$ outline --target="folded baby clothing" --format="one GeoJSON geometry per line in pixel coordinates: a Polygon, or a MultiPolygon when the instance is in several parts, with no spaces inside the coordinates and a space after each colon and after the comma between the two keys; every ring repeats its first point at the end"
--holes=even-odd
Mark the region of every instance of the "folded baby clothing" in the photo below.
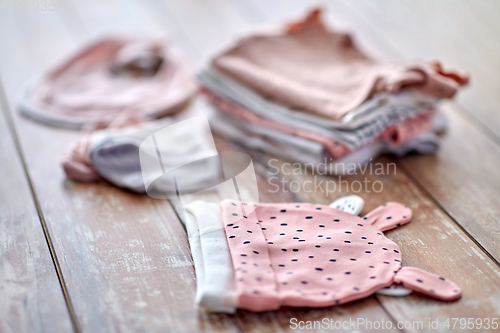
{"type": "MultiPolygon", "coordinates": [[[[302,163],[307,166],[314,166],[314,170],[320,173],[334,173],[339,175],[351,173],[382,154],[391,154],[399,156],[403,156],[411,152],[423,154],[432,154],[439,150],[440,139],[437,134],[445,130],[446,124],[443,114],[439,111],[431,116],[431,129],[399,145],[390,144],[393,141],[378,140],[340,158],[330,162],[330,156],[322,144],[276,130],[257,126],[251,123],[246,123],[229,115],[214,114],[211,119],[211,127],[213,131],[224,137],[230,137],[233,142],[257,151],[266,152],[270,154],[280,156],[286,159],[302,163]]],[[[398,138],[397,133],[393,138],[398,138]]]]}
{"type": "Polygon", "coordinates": [[[334,141],[341,141],[343,145],[351,149],[355,149],[373,141],[385,127],[411,119],[423,112],[429,112],[435,109],[437,101],[434,97],[415,91],[406,91],[397,95],[385,94],[380,94],[374,99],[355,110],[341,122],[333,121],[310,114],[290,109],[267,100],[235,81],[226,78],[215,70],[202,70],[198,75],[202,87],[201,91],[215,104],[222,110],[250,121],[280,128],[284,131],[291,131],[295,128],[298,136],[303,132],[310,132],[334,141]],[[254,113],[253,118],[247,115],[254,113]]]}
{"type": "Polygon", "coordinates": [[[179,50],[160,39],[146,37],[126,36],[111,36],[96,40],[55,66],[39,77],[27,83],[20,92],[18,102],[21,111],[32,118],[51,125],[68,128],[79,128],[87,126],[98,127],[105,127],[123,112],[129,112],[146,119],[159,118],[182,109],[197,90],[190,67],[179,50]]]}
{"type": "Polygon", "coordinates": [[[286,26],[285,32],[251,35],[238,41],[236,45],[216,57],[212,63],[215,68],[250,87],[264,96],[289,107],[302,110],[328,118],[338,120],[378,92],[396,93],[406,87],[412,87],[440,98],[451,98],[459,87],[467,82],[468,78],[454,73],[444,73],[440,65],[411,62],[397,64],[380,62],[369,58],[356,48],[349,35],[332,32],[326,28],[320,17],[321,11],[317,9],[310,13],[305,20],[286,26]]]}
{"type": "Polygon", "coordinates": [[[199,306],[211,311],[232,313],[238,308],[254,311],[276,310],[282,306],[303,307],[320,307],[336,305],[364,298],[385,287],[397,285],[422,293],[439,300],[448,301],[461,297],[461,290],[454,282],[414,267],[401,267],[401,251],[398,245],[384,236],[382,232],[410,222],[413,211],[398,203],[390,202],[377,208],[361,218],[335,207],[304,203],[253,204],[230,200],[226,200],[219,204],[197,201],[186,206],[187,216],[186,220],[197,276],[197,292],[196,301],[199,306]],[[247,214],[243,205],[255,207],[253,211],[247,214]]]}
{"type": "Polygon", "coordinates": [[[377,152],[372,158],[381,153],[405,154],[411,151],[424,152],[436,152],[430,146],[439,148],[439,138],[429,133],[437,133],[432,124],[432,117],[438,112],[440,99],[453,97],[459,88],[468,83],[468,76],[452,72],[445,72],[439,63],[427,64],[418,62],[390,63],[372,60],[357,49],[348,35],[330,31],[321,20],[319,10],[314,10],[304,20],[287,25],[283,28],[258,32],[242,38],[232,46],[215,57],[208,67],[198,73],[200,90],[219,110],[211,120],[212,128],[224,136],[251,148],[255,147],[282,157],[302,162],[305,155],[294,152],[303,151],[305,141],[316,149],[308,154],[315,161],[328,159],[330,163],[336,163],[367,147],[376,146],[381,148],[363,150],[377,152]],[[427,141],[432,137],[432,143],[421,149],[404,148],[409,141],[411,146],[427,141]],[[281,144],[280,150],[272,137],[276,138],[279,131],[288,140],[278,140],[281,144]],[[236,130],[231,131],[228,127],[239,124],[236,130]],[[243,132],[248,138],[242,141],[243,132]]]}
{"type": "Polygon", "coordinates": [[[117,186],[141,193],[146,192],[146,187],[151,185],[156,188],[148,188],[148,193],[176,193],[181,185],[184,193],[191,192],[207,188],[218,182],[220,177],[220,167],[218,159],[210,158],[218,155],[209,127],[206,115],[196,116],[179,122],[170,117],[150,122],[137,121],[133,115],[128,114],[116,119],[107,129],[95,131],[83,137],[80,141],[73,143],[62,157],[62,166],[68,178],[83,182],[95,181],[102,178],[117,186]],[[173,170],[175,171],[175,177],[166,177],[162,174],[173,170]],[[176,184],[182,180],[182,185],[176,184]]]}

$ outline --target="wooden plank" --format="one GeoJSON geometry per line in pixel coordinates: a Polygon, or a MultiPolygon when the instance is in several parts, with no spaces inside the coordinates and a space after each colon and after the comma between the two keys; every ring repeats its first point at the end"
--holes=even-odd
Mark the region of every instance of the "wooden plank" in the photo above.
{"type": "MultiPolygon", "coordinates": [[[[28,170],[55,248],[75,311],[82,332],[110,331],[131,332],[197,331],[203,329],[210,331],[235,331],[227,316],[207,315],[196,311],[193,304],[194,292],[194,271],[185,232],[167,201],[156,200],[117,189],[104,182],[93,184],[79,184],[66,180],[59,164],[59,156],[67,147],[68,143],[81,137],[82,133],[53,128],[39,124],[14,112],[15,127],[20,136],[21,145],[27,162],[28,170]]],[[[54,13],[30,13],[12,20],[2,11],[0,19],[3,25],[0,58],[0,68],[5,80],[11,105],[16,91],[23,81],[73,49],[76,35],[68,32],[60,18],[68,13],[58,11],[54,13]]],[[[118,5],[116,15],[123,15],[118,5]]]]}
{"type": "Polygon", "coordinates": [[[161,14],[173,17],[185,36],[198,48],[196,53],[201,55],[197,64],[204,65],[206,60],[212,55],[226,45],[236,33],[244,31],[250,27],[246,20],[242,18],[240,9],[231,2],[226,0],[212,0],[200,3],[199,1],[166,1],[161,0],[153,2],[158,4],[158,8],[163,10],[161,14]]]}
{"type": "Polygon", "coordinates": [[[0,156],[0,292],[1,296],[0,309],[0,331],[5,333],[38,332],[68,332],[72,330],[70,317],[54,265],[33,199],[29,184],[27,179],[6,118],[6,103],[0,102],[0,156]]]}
{"type": "MultiPolygon", "coordinates": [[[[15,146],[14,136],[19,134],[9,123],[5,115],[9,112],[4,92],[8,71],[0,70],[3,83],[0,96],[2,100],[0,118],[0,222],[2,231],[0,245],[0,277],[2,292],[0,307],[0,332],[46,332],[63,331],[68,332],[72,330],[70,316],[47,243],[34,200],[20,157],[20,153],[15,146]]],[[[0,9],[1,20],[0,39],[3,45],[1,54],[18,51],[18,41],[13,34],[7,33],[7,28],[10,23],[18,19],[29,20],[34,13],[8,8],[0,9]]],[[[21,66],[25,60],[24,55],[20,54],[18,60],[21,66]]],[[[23,66],[31,67],[29,62],[23,66]]],[[[18,34],[24,34],[21,29],[18,34]]],[[[16,70],[9,68],[12,73],[16,70]]]]}
{"type": "Polygon", "coordinates": [[[446,212],[474,238],[498,263],[500,259],[500,217],[498,213],[500,209],[500,203],[498,199],[500,195],[500,147],[493,141],[485,137],[480,129],[471,126],[467,118],[457,112],[458,105],[449,103],[442,108],[450,120],[449,129],[443,141],[439,154],[427,156],[410,156],[400,159],[400,164],[404,167],[404,171],[420,184],[446,212]]]}
{"type": "Polygon", "coordinates": [[[72,1],[66,5],[66,9],[64,17],[66,17],[65,23],[77,38],[78,42],[108,34],[123,34],[150,35],[167,38],[173,41],[179,47],[185,50],[189,50],[191,54],[196,54],[197,50],[191,42],[176,25],[175,18],[162,16],[158,15],[157,3],[153,3],[150,1],[139,1],[135,0],[121,1],[114,0],[100,1],[91,0],[84,3],[76,1],[72,1]],[[120,15],[116,15],[118,9],[120,15]]]}

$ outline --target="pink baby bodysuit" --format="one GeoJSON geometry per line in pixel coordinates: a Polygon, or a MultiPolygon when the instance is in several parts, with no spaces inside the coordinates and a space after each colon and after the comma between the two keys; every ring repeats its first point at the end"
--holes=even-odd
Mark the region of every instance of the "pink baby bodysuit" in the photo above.
{"type": "Polygon", "coordinates": [[[371,60],[357,48],[349,35],[335,32],[328,29],[322,21],[320,10],[314,10],[305,19],[287,26],[283,31],[257,33],[244,37],[213,60],[212,64],[216,69],[251,88],[267,98],[289,107],[332,119],[338,120],[377,93],[382,92],[396,93],[406,87],[411,87],[438,97],[451,98],[459,88],[468,82],[468,76],[445,72],[439,63],[406,62],[402,63],[391,63],[371,60]]]}
{"type": "Polygon", "coordinates": [[[461,297],[460,289],[455,283],[430,273],[411,267],[401,268],[401,251],[397,244],[385,237],[382,232],[409,222],[412,216],[410,209],[398,203],[388,203],[374,210],[362,218],[328,206],[304,203],[268,204],[250,204],[227,200],[221,203],[221,212],[234,269],[237,288],[238,307],[254,311],[274,310],[282,306],[307,307],[320,307],[340,304],[367,297],[381,288],[397,283],[442,300],[451,300],[461,297]]]}

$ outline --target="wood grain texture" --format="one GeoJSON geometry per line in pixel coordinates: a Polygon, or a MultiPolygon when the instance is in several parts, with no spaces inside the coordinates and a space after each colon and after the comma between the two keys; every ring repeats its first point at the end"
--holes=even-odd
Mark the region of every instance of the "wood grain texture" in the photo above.
{"type": "Polygon", "coordinates": [[[8,333],[37,332],[69,332],[72,328],[69,314],[39,218],[25,173],[12,137],[12,134],[5,117],[6,110],[0,110],[0,247],[0,332],[8,333]]]}
{"type": "Polygon", "coordinates": [[[500,260],[500,200],[500,147],[494,142],[485,137],[480,129],[471,126],[467,119],[457,112],[458,105],[448,104],[442,107],[450,121],[449,128],[442,142],[440,152],[436,155],[418,157],[412,156],[400,159],[400,163],[404,168],[405,172],[409,175],[444,208],[449,215],[460,225],[491,255],[495,258],[498,264],[500,260]]]}
{"type": "MultiPolygon", "coordinates": [[[[39,124],[14,112],[15,124],[37,197],[57,254],[78,321],[81,332],[133,332],[142,331],[155,332],[176,331],[180,332],[211,331],[235,331],[234,320],[228,316],[210,315],[198,312],[194,307],[194,272],[186,235],[176,215],[167,201],[160,201],[118,189],[104,182],[93,184],[77,184],[66,180],[59,163],[59,156],[67,147],[70,142],[81,137],[81,132],[62,130],[39,124]]],[[[16,90],[22,82],[72,50],[75,45],[80,42],[78,34],[66,28],[67,21],[59,19],[76,11],[56,13],[27,13],[11,21],[4,12],[0,18],[4,27],[0,69],[5,80],[10,101],[13,105],[16,90]],[[7,30],[12,32],[8,37],[7,30]]]]}

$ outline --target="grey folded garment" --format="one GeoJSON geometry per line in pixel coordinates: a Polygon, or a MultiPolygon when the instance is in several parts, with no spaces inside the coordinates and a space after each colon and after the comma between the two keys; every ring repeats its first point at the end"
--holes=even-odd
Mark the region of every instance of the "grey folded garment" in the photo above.
{"type": "Polygon", "coordinates": [[[282,157],[288,160],[296,160],[302,162],[313,162],[328,156],[323,145],[320,143],[289,134],[270,128],[263,127],[255,124],[246,122],[238,118],[217,110],[209,119],[212,130],[217,134],[247,148],[282,157]]]}
{"type": "Polygon", "coordinates": [[[378,140],[359,149],[337,160],[332,160],[321,144],[316,142],[269,128],[264,129],[260,126],[248,123],[220,111],[216,112],[210,119],[211,128],[217,133],[224,137],[230,138],[234,142],[245,147],[256,150],[260,150],[284,159],[301,163],[307,166],[312,166],[316,172],[341,175],[352,173],[382,154],[393,154],[401,157],[412,152],[423,154],[433,154],[439,149],[441,139],[437,134],[446,130],[447,123],[443,113],[439,110],[431,117],[432,129],[417,136],[397,147],[382,140],[378,140]]]}
{"type": "Polygon", "coordinates": [[[101,177],[117,186],[141,193],[147,192],[154,196],[163,196],[173,194],[186,194],[205,189],[218,184],[221,180],[221,171],[218,153],[205,114],[178,122],[168,118],[152,122],[141,123],[123,128],[113,128],[97,131],[73,145],[70,151],[63,155],[62,164],[68,178],[80,181],[93,181],[101,177]]]}
{"type": "MultiPolygon", "coordinates": [[[[149,159],[151,164],[159,163],[156,150],[148,156],[141,155],[140,146],[147,138],[171,124],[168,122],[142,127],[135,127],[111,133],[99,133],[91,143],[89,153],[89,159],[91,164],[101,177],[117,186],[129,189],[135,192],[142,193],[146,192],[144,180],[150,179],[151,182],[161,176],[156,173],[150,173],[141,167],[141,158],[144,166],[145,159],[149,159]]],[[[220,171],[218,160],[209,158],[218,155],[215,146],[211,147],[206,136],[197,135],[187,136],[180,133],[174,133],[158,141],[159,153],[163,158],[163,167],[167,170],[175,170],[175,175],[165,176],[154,184],[155,189],[150,188],[147,190],[158,193],[173,194],[178,190],[176,183],[182,183],[181,192],[188,193],[211,187],[219,181],[220,171]]]]}
{"type": "Polygon", "coordinates": [[[397,94],[381,93],[376,95],[348,114],[340,121],[336,121],[298,110],[294,110],[266,99],[249,88],[212,68],[204,69],[197,74],[201,85],[231,101],[235,102],[263,118],[290,127],[309,131],[342,142],[353,151],[370,143],[389,126],[400,124],[421,114],[435,109],[439,100],[435,97],[418,91],[407,89],[397,94]]]}

